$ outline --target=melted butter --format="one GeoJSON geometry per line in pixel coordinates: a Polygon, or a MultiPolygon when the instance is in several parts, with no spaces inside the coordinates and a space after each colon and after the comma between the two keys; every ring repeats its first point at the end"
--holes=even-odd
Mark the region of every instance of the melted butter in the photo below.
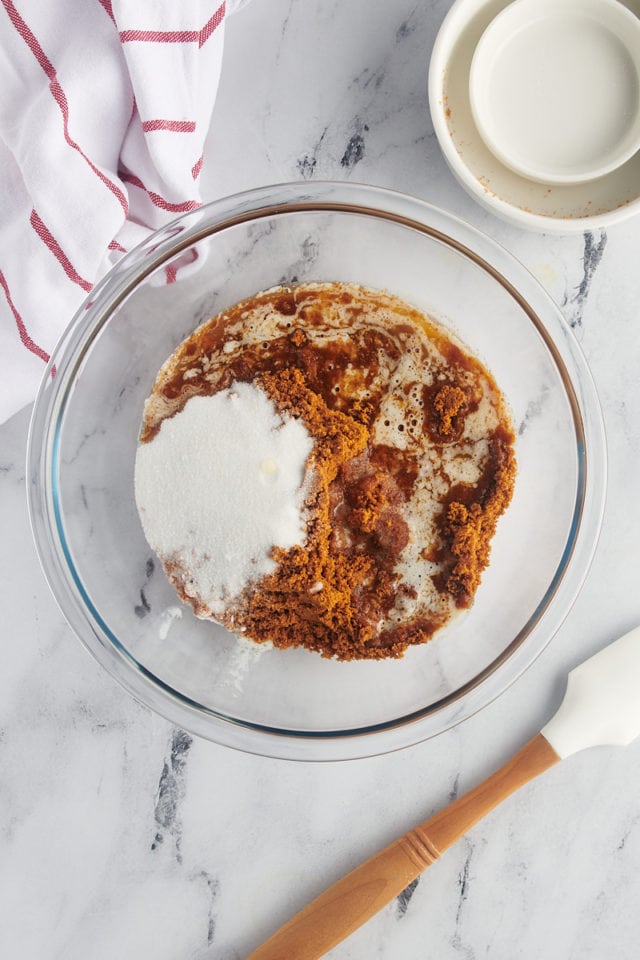
{"type": "MultiPolygon", "coordinates": [[[[447,505],[453,499],[481,503],[492,470],[492,443],[513,444],[513,434],[505,405],[491,375],[452,333],[401,300],[385,293],[336,282],[269,290],[231,308],[198,329],[164,364],[145,409],[142,441],[152,440],[162,420],[177,413],[194,394],[213,394],[237,381],[251,382],[259,374],[293,366],[302,370],[307,385],[322,397],[330,408],[352,414],[370,428],[370,462],[389,473],[403,496],[395,509],[408,528],[408,542],[393,557],[393,574],[397,588],[391,603],[386,603],[375,627],[379,636],[427,617],[436,629],[467,604],[443,588],[451,563],[443,521],[447,505]],[[439,435],[431,410],[433,399],[446,384],[463,391],[464,403],[449,434],[439,435]]],[[[336,542],[345,552],[373,543],[348,526],[348,481],[342,480],[346,493],[338,487],[336,495],[336,542]]]]}

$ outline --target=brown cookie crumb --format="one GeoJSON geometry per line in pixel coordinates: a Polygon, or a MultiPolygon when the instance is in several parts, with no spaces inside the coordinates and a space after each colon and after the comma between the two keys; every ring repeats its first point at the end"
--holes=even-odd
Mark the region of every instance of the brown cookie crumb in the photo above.
{"type": "Polygon", "coordinates": [[[449,549],[453,562],[446,582],[447,590],[455,597],[457,606],[468,606],[479,585],[482,572],[489,563],[490,544],[495,532],[498,519],[510,502],[514,486],[516,470],[515,456],[511,444],[494,441],[493,457],[495,464],[495,470],[482,502],[474,502],[468,507],[460,502],[453,501],[447,506],[445,531],[450,540],[449,549]]]}
{"type": "Polygon", "coordinates": [[[433,405],[436,415],[438,433],[441,437],[446,438],[457,432],[455,420],[464,408],[466,398],[463,390],[459,387],[446,384],[436,394],[433,401],[433,405]]]}

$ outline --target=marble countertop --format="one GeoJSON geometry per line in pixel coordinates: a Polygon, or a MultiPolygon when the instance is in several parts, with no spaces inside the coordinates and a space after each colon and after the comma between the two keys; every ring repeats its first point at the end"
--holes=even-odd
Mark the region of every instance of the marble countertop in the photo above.
{"type": "MultiPolygon", "coordinates": [[[[4,638],[0,692],[0,956],[22,960],[239,960],[331,881],[490,773],[543,724],[561,697],[564,675],[576,663],[640,621],[640,376],[640,218],[595,234],[556,237],[524,232],[499,221],[468,198],[449,173],[434,137],[426,100],[426,71],[433,38],[449,6],[448,0],[370,4],[364,0],[255,0],[228,21],[223,75],[203,171],[205,196],[211,198],[269,182],[305,178],[351,179],[405,190],[452,211],[500,241],[534,273],[553,297],[582,345],[598,387],[609,439],[609,488],[602,536],[585,586],[559,633],[527,673],[482,713],[442,736],[396,754],[339,764],[289,763],[246,755],[193,738],[137,704],[87,655],[58,612],[40,571],[31,541],[25,501],[24,463],[28,409],[0,428],[0,591],[4,638]]],[[[577,755],[525,788],[478,825],[411,888],[329,955],[335,960],[517,959],[528,960],[637,960],[640,935],[640,805],[640,741],[625,749],[599,748],[577,755]]]]}

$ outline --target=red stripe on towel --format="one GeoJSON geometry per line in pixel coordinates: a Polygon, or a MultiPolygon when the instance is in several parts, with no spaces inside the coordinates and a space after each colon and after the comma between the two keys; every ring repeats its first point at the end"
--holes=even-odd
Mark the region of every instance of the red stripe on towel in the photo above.
{"type": "Polygon", "coordinates": [[[111,0],[98,0],[98,1],[104,9],[114,24],[116,24],[115,18],[113,13],[112,4],[111,0]]]}
{"type": "Polygon", "coordinates": [[[171,284],[176,282],[178,273],[181,268],[195,262],[198,258],[198,253],[195,248],[191,248],[179,257],[177,261],[168,265],[165,269],[166,279],[166,284],[171,284]],[[187,255],[189,255],[189,259],[187,259],[187,255]]]}
{"type": "Polygon", "coordinates": [[[46,363],[48,363],[50,355],[34,342],[28,333],[24,323],[12,300],[6,280],[0,269],[0,286],[2,286],[7,302],[15,320],[21,342],[28,350],[37,356],[46,363]]]}
{"type": "Polygon", "coordinates": [[[0,0],[6,11],[12,24],[31,51],[48,78],[50,91],[62,113],[64,138],[68,145],[79,153],[100,180],[118,200],[123,209],[126,217],[128,213],[128,203],[125,195],[118,186],[96,167],[75,141],[71,137],[68,129],[69,111],[67,98],[58,81],[55,69],[47,57],[33,33],[19,14],[11,0],[0,0]]]}
{"type": "Polygon", "coordinates": [[[193,42],[199,38],[199,31],[167,31],[135,30],[121,30],[119,35],[121,43],[132,42],[184,43],[189,42],[193,42]]]}
{"type": "Polygon", "coordinates": [[[223,20],[226,12],[225,3],[223,2],[200,32],[199,41],[199,47],[203,46],[223,20]]]}
{"type": "Polygon", "coordinates": [[[187,133],[191,133],[195,131],[196,125],[195,121],[177,120],[169,120],[155,119],[142,122],[142,128],[144,132],[149,132],[163,130],[174,132],[187,133]]]}
{"type": "Polygon", "coordinates": [[[124,171],[120,171],[119,176],[124,182],[129,183],[145,191],[155,206],[166,211],[173,212],[185,212],[197,209],[202,205],[199,202],[191,200],[180,203],[172,203],[166,200],[158,194],[146,187],[139,178],[132,174],[124,171]]]}
{"type": "Polygon", "coordinates": [[[121,31],[119,35],[121,43],[134,42],[181,43],[198,42],[199,47],[203,46],[223,20],[225,15],[225,5],[224,1],[201,30],[160,31],[156,30],[132,29],[121,31]]]}
{"type": "Polygon", "coordinates": [[[33,209],[30,216],[30,223],[37,234],[59,262],[68,278],[87,292],[91,290],[93,285],[88,281],[82,278],[72,265],[69,259],[49,230],[38,215],[33,209]]]}
{"type": "Polygon", "coordinates": [[[203,165],[204,155],[202,154],[197,162],[193,166],[191,171],[193,179],[196,180],[200,174],[203,165]]]}

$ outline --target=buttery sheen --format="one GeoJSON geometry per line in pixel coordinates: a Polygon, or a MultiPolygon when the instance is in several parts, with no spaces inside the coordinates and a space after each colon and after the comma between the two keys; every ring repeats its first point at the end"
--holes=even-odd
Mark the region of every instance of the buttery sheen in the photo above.
{"type": "MultiPolygon", "coordinates": [[[[451,332],[391,294],[342,283],[320,283],[268,290],[232,307],[197,329],[162,366],[145,409],[139,454],[155,444],[169,417],[179,424],[181,414],[194,397],[210,397],[249,384],[268,400],[283,429],[298,426],[310,438],[296,488],[289,491],[289,506],[298,510],[303,530],[295,542],[280,543],[260,530],[260,543],[271,541],[260,566],[218,572],[218,581],[202,587],[201,564],[184,551],[157,549],[166,571],[181,597],[192,605],[198,616],[217,620],[238,634],[279,647],[302,646],[339,659],[399,657],[409,645],[425,642],[458,611],[470,605],[487,562],[497,521],[511,499],[515,476],[514,435],[504,401],[490,373],[451,332]]],[[[225,483],[211,492],[195,532],[201,557],[220,549],[221,537],[210,532],[227,528],[230,505],[236,503],[236,482],[229,472],[225,483]]],[[[219,425],[212,413],[210,429],[202,428],[202,441],[215,461],[219,425]]],[[[171,448],[165,445],[156,469],[170,473],[181,489],[171,448]]],[[[255,444],[250,428],[238,420],[237,445],[255,444]]],[[[264,470],[278,470],[277,457],[262,458],[264,470]]],[[[144,507],[148,527],[150,499],[144,507]]]]}

